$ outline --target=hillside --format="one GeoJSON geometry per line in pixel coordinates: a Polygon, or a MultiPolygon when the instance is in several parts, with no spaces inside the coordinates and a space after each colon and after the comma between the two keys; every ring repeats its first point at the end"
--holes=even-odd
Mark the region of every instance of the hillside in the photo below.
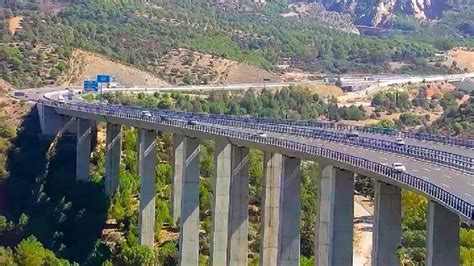
{"type": "Polygon", "coordinates": [[[411,16],[423,20],[436,20],[442,18],[444,12],[451,11],[459,11],[465,9],[474,8],[474,3],[470,1],[432,0],[344,0],[311,0],[308,2],[316,2],[321,4],[328,9],[350,14],[356,23],[371,26],[379,26],[393,23],[397,16],[411,16]]]}
{"type": "Polygon", "coordinates": [[[94,78],[97,73],[106,73],[116,77],[119,84],[127,86],[160,86],[168,83],[147,72],[140,70],[106,58],[97,54],[76,49],[72,54],[67,71],[58,79],[57,83],[64,86],[71,85],[82,85],[82,81],[86,79],[94,78]]]}
{"type": "MultiPolygon", "coordinates": [[[[441,65],[428,64],[436,50],[447,50],[454,46],[469,46],[473,41],[469,35],[463,36],[456,31],[445,30],[435,25],[425,26],[404,21],[402,25],[413,27],[410,31],[383,38],[352,34],[349,17],[318,5],[291,5],[289,1],[269,2],[265,5],[245,4],[232,9],[216,6],[213,0],[202,1],[194,0],[187,1],[156,0],[152,1],[127,3],[129,1],[102,2],[90,1],[63,1],[54,8],[54,2],[48,1],[48,8],[55,12],[45,12],[44,5],[15,3],[0,4],[5,10],[3,23],[0,28],[3,35],[5,48],[0,51],[0,66],[5,79],[18,87],[38,86],[51,84],[66,70],[64,64],[71,59],[73,49],[94,52],[114,61],[146,71],[173,83],[170,73],[172,69],[163,69],[161,65],[178,48],[239,62],[238,72],[259,73],[257,80],[266,72],[255,72],[250,66],[262,68],[269,72],[275,72],[278,65],[285,65],[308,72],[321,73],[375,73],[392,71],[390,64],[396,62],[404,66],[395,72],[444,73],[460,71],[441,65]],[[9,18],[22,16],[21,27],[12,35],[7,23],[9,18]],[[42,58],[48,58],[47,63],[30,65],[29,62],[43,62],[42,58]],[[281,16],[294,13],[298,16],[281,16]],[[33,77],[28,73],[39,73],[33,77]]],[[[222,77],[204,68],[190,74],[185,83],[197,84],[215,81],[225,81],[226,69],[222,77]]],[[[234,82],[232,67],[228,69],[229,82],[234,82]]],[[[175,84],[180,84],[183,80],[179,76],[175,84]]],[[[462,29],[468,29],[470,25],[463,25],[462,29]]]]}

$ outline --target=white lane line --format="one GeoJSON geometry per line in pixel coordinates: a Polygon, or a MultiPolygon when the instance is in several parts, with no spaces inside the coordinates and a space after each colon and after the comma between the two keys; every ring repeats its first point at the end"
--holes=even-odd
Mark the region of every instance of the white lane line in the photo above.
{"type": "Polygon", "coordinates": [[[449,187],[448,188],[450,187],[444,183],[441,184],[445,187],[449,187]]]}
{"type": "Polygon", "coordinates": [[[380,159],[384,160],[388,160],[387,159],[386,157],[380,157],[380,159]]]}
{"type": "Polygon", "coordinates": [[[429,172],[430,170],[426,168],[422,168],[423,170],[429,172]]]}
{"type": "Polygon", "coordinates": [[[412,172],[419,172],[419,170],[417,169],[413,169],[412,172]]]}
{"type": "Polygon", "coordinates": [[[449,179],[452,179],[453,177],[446,175],[443,176],[447,178],[449,179]]]}
{"type": "Polygon", "coordinates": [[[440,171],[442,169],[438,168],[434,168],[435,171],[440,171]]]}
{"type": "Polygon", "coordinates": [[[469,197],[473,197],[473,196],[467,193],[465,193],[463,194],[469,197]]]}

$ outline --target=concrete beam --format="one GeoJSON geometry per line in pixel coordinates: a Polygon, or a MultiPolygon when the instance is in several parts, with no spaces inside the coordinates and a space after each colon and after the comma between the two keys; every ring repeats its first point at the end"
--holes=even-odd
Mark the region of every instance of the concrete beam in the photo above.
{"type": "Polygon", "coordinates": [[[249,150],[248,148],[232,146],[232,173],[230,191],[230,209],[229,220],[230,218],[228,241],[228,263],[225,265],[234,266],[247,266],[248,262],[248,223],[249,187],[249,150]]]}
{"type": "Polygon", "coordinates": [[[155,191],[156,173],[157,153],[156,142],[157,132],[144,129],[140,129],[139,150],[139,174],[141,183],[140,188],[140,211],[138,228],[139,226],[139,244],[153,248],[154,242],[155,210],[155,191]]]}
{"type": "Polygon", "coordinates": [[[300,189],[301,179],[300,166],[301,160],[297,158],[292,158],[284,156],[283,159],[284,167],[280,205],[281,209],[281,213],[279,235],[279,244],[278,265],[291,266],[300,266],[300,220],[301,212],[300,189]]]}
{"type": "Polygon", "coordinates": [[[183,172],[185,160],[184,141],[184,135],[173,134],[173,144],[174,154],[173,152],[174,160],[174,174],[172,188],[172,199],[171,197],[172,205],[172,211],[173,219],[174,223],[177,223],[181,213],[182,188],[183,184],[183,172]]]}
{"type": "Polygon", "coordinates": [[[213,182],[212,218],[211,249],[210,265],[225,265],[227,262],[227,253],[228,235],[229,217],[230,189],[232,170],[232,145],[225,139],[215,139],[215,176],[213,182]]]}
{"type": "Polygon", "coordinates": [[[340,265],[353,265],[353,215],[354,211],[353,198],[353,173],[331,166],[327,166],[322,169],[318,187],[318,201],[319,207],[317,225],[317,229],[315,252],[317,260],[315,264],[319,266],[340,265]]]}
{"type": "Polygon", "coordinates": [[[119,184],[120,166],[122,146],[122,129],[121,125],[111,124],[107,124],[106,131],[106,147],[105,186],[105,192],[107,196],[111,196],[115,193],[117,189],[119,184]]]}
{"type": "Polygon", "coordinates": [[[178,265],[198,265],[199,259],[199,189],[200,167],[200,152],[198,139],[186,137],[184,139],[184,144],[185,158],[183,168],[183,191],[186,193],[182,193],[181,210],[180,225],[181,233],[180,231],[179,254],[180,260],[178,265]]]}
{"type": "Polygon", "coordinates": [[[373,228],[372,265],[376,266],[378,265],[397,266],[401,264],[396,254],[397,249],[401,243],[401,188],[394,186],[379,181],[375,181],[375,208],[373,228]]]}
{"type": "Polygon", "coordinates": [[[262,219],[263,223],[261,236],[260,259],[260,266],[271,265],[277,265],[278,251],[278,242],[280,226],[279,227],[280,219],[280,207],[281,187],[281,183],[283,172],[283,156],[277,153],[265,152],[264,155],[264,181],[262,209],[262,219]]]}
{"type": "Polygon", "coordinates": [[[77,133],[76,152],[76,180],[86,182],[89,180],[89,166],[90,162],[91,142],[91,135],[92,133],[90,120],[82,119],[77,119],[76,126],[77,133]]]}
{"type": "MultiPolygon", "coordinates": [[[[36,108],[38,113],[41,131],[43,135],[53,137],[57,135],[61,131],[71,118],[71,117],[60,115],[57,114],[54,108],[40,104],[36,104],[36,108]]],[[[75,130],[67,130],[68,133],[73,133],[75,130]]]]}
{"type": "Polygon", "coordinates": [[[460,221],[458,216],[436,202],[431,201],[429,204],[429,208],[427,232],[427,265],[430,266],[459,265],[460,261],[460,221]]]}

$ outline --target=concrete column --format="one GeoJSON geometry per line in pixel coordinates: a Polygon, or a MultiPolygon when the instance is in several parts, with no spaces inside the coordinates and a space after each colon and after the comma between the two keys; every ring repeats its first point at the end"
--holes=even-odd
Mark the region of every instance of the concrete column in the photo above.
{"type": "Polygon", "coordinates": [[[105,191],[106,195],[111,196],[115,193],[118,187],[119,183],[120,166],[122,145],[122,129],[121,125],[107,124],[106,133],[106,147],[105,186],[105,191]]]}
{"type": "Polygon", "coordinates": [[[280,206],[281,206],[281,216],[280,220],[278,265],[285,266],[300,266],[300,218],[301,212],[300,189],[301,180],[300,166],[301,160],[297,158],[292,158],[284,156],[283,159],[284,166],[280,206]]]}
{"type": "Polygon", "coordinates": [[[232,173],[230,191],[231,196],[230,201],[230,209],[229,220],[230,218],[228,241],[228,261],[227,265],[232,266],[247,266],[248,262],[248,215],[249,193],[249,149],[237,147],[234,146],[232,150],[232,173]]]}
{"type": "Polygon", "coordinates": [[[90,120],[82,119],[77,119],[77,132],[76,155],[76,180],[86,182],[89,178],[89,169],[91,146],[91,133],[92,133],[90,120]]]}
{"type": "Polygon", "coordinates": [[[229,221],[230,188],[232,172],[232,163],[231,159],[232,155],[232,145],[225,139],[216,139],[215,144],[215,177],[213,181],[212,221],[211,248],[211,256],[210,261],[211,265],[226,265],[227,259],[228,229],[229,221]]]}
{"type": "Polygon", "coordinates": [[[176,134],[174,134],[173,137],[174,161],[174,175],[172,187],[172,199],[171,197],[172,204],[172,208],[173,222],[177,223],[181,213],[182,185],[183,187],[183,171],[185,158],[184,145],[184,136],[176,134]]]}
{"type": "Polygon", "coordinates": [[[429,208],[427,232],[427,265],[430,266],[459,265],[460,261],[460,221],[458,216],[439,204],[431,201],[429,204],[429,208]]]}
{"type": "Polygon", "coordinates": [[[185,156],[183,174],[183,189],[181,205],[180,230],[181,228],[180,236],[179,253],[180,261],[180,265],[198,265],[199,259],[199,188],[200,166],[200,156],[199,141],[196,139],[185,137],[184,140],[184,146],[185,156]]]}
{"type": "Polygon", "coordinates": [[[354,211],[353,198],[353,173],[351,172],[336,168],[332,166],[327,166],[323,168],[320,178],[320,182],[318,186],[318,202],[319,206],[317,231],[317,239],[318,243],[315,246],[315,252],[318,266],[341,265],[353,265],[353,215],[354,211]]]}
{"type": "Polygon", "coordinates": [[[264,191],[262,206],[262,218],[263,224],[261,236],[260,259],[260,266],[273,265],[277,265],[279,229],[280,215],[280,204],[282,172],[283,155],[269,152],[264,152],[264,191]]]}
{"type": "Polygon", "coordinates": [[[140,188],[140,199],[139,230],[139,241],[141,245],[145,245],[153,248],[154,242],[155,211],[155,189],[156,173],[157,153],[156,142],[157,132],[144,129],[140,129],[139,164],[139,174],[141,183],[140,188]]]}
{"type": "Polygon", "coordinates": [[[376,181],[375,184],[375,209],[373,227],[372,265],[377,266],[377,265],[396,266],[400,265],[400,261],[396,255],[396,250],[401,243],[401,188],[387,184],[382,182],[376,181]]]}

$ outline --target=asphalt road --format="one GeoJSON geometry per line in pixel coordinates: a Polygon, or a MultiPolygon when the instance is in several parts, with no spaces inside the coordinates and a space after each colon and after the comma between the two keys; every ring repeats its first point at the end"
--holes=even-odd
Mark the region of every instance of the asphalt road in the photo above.
{"type": "MultiPolygon", "coordinates": [[[[474,205],[474,176],[448,167],[431,162],[425,161],[411,157],[404,156],[396,154],[367,149],[360,147],[343,144],[311,138],[302,137],[291,135],[286,135],[270,132],[266,132],[267,136],[277,138],[299,142],[325,148],[360,157],[375,162],[392,166],[392,163],[399,162],[405,165],[407,169],[407,173],[429,181],[434,184],[454,194],[468,202],[474,205]]],[[[239,128],[232,128],[235,130],[247,132],[255,132],[255,130],[239,128]]],[[[215,125],[209,124],[211,126],[218,127],[215,125]]],[[[230,126],[225,128],[232,129],[230,126]]]]}

